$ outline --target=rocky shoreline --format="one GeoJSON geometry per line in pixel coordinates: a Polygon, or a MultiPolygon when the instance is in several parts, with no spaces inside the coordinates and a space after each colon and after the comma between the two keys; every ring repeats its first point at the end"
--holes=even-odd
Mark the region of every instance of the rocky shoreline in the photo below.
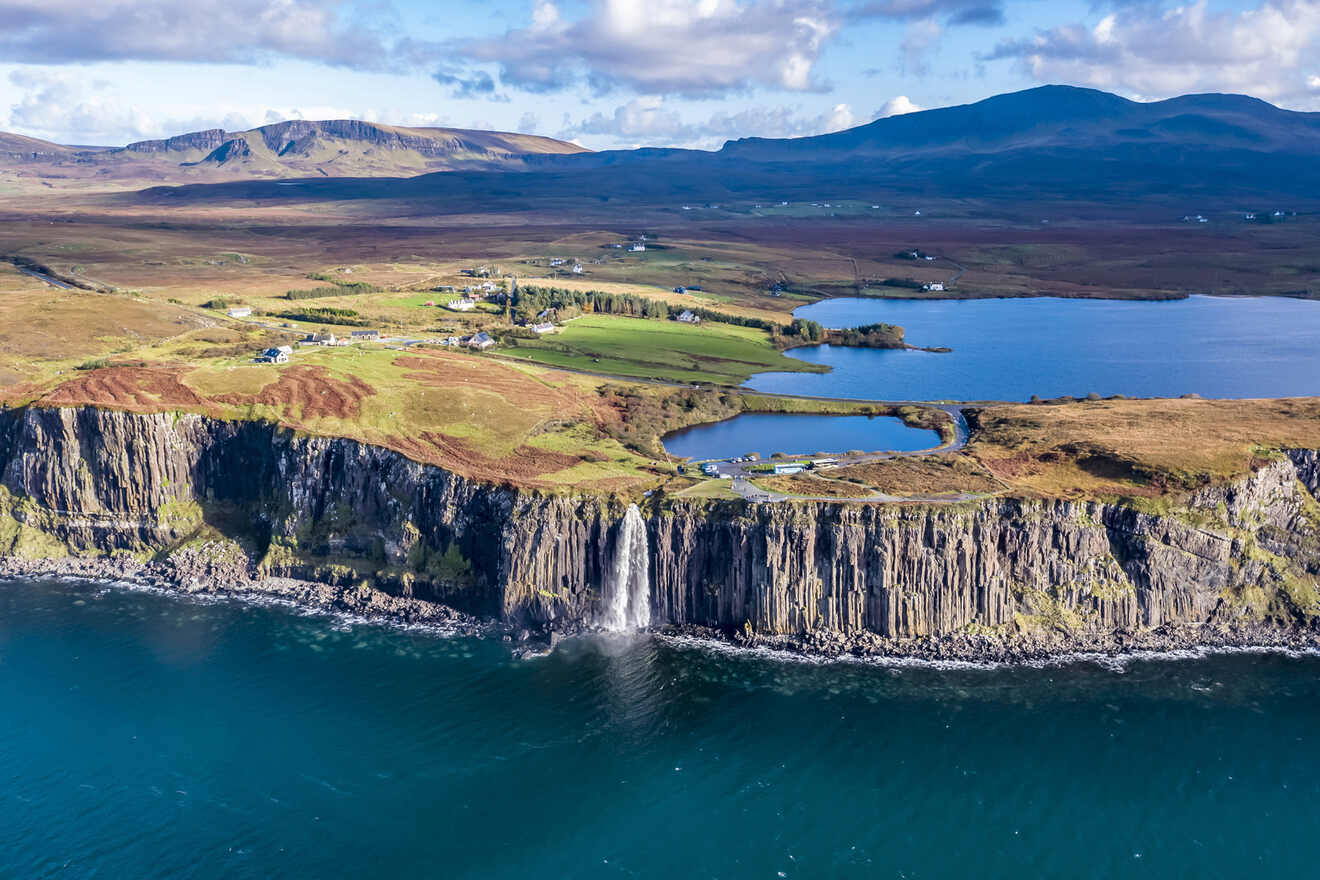
{"type": "MultiPolygon", "coordinates": [[[[650,629],[655,635],[685,643],[700,643],[782,656],[827,661],[856,660],[1003,665],[1039,664],[1073,659],[1124,658],[1217,650],[1275,650],[1289,652],[1320,652],[1320,631],[1289,629],[1268,624],[1241,622],[1232,624],[1168,625],[1141,632],[1072,632],[944,635],[912,639],[887,639],[872,633],[814,632],[799,636],[773,636],[694,625],[663,625],[650,629]]],[[[214,555],[203,551],[178,553],[165,559],[145,562],[130,558],[88,558],[30,559],[0,556],[0,581],[22,578],[72,578],[105,583],[125,583],[183,595],[234,599],[240,601],[271,600],[314,611],[388,624],[437,627],[447,634],[501,638],[521,654],[537,654],[570,637],[587,633],[593,628],[572,621],[562,628],[547,626],[530,629],[468,615],[439,603],[395,596],[364,586],[340,586],[292,578],[254,576],[245,566],[215,564],[214,555]]]]}
{"type": "Polygon", "coordinates": [[[87,558],[29,559],[0,556],[0,580],[54,578],[69,578],[108,583],[125,583],[183,595],[206,596],[244,600],[263,599],[280,601],[310,610],[355,616],[361,619],[411,625],[439,626],[456,634],[485,635],[493,631],[493,624],[436,603],[394,596],[366,587],[333,585],[283,577],[255,577],[241,567],[226,567],[219,571],[213,563],[200,561],[202,555],[183,553],[158,561],[143,562],[130,558],[87,558]]]}
{"type": "Polygon", "coordinates": [[[1075,659],[1122,658],[1223,650],[1268,650],[1303,653],[1320,652],[1320,633],[1296,631],[1266,624],[1237,624],[1229,625],[1168,625],[1142,632],[1097,632],[1015,633],[1008,635],[944,635],[905,640],[886,639],[869,633],[851,635],[819,631],[802,636],[767,636],[737,632],[729,633],[697,626],[668,626],[657,628],[658,634],[679,639],[723,643],[738,648],[824,660],[883,660],[984,665],[1031,665],[1075,659]]]}

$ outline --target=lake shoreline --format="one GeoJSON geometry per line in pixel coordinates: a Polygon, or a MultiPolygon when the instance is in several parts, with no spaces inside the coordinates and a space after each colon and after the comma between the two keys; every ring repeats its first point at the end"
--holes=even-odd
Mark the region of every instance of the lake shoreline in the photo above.
{"type": "Polygon", "coordinates": [[[1191,393],[1219,399],[1303,396],[1314,393],[1315,350],[1320,341],[1320,310],[1315,302],[1285,297],[1231,297],[1195,295],[1176,301],[1106,301],[1047,297],[997,300],[890,300],[841,296],[794,308],[793,318],[827,327],[903,326],[905,343],[925,343],[953,349],[939,358],[911,348],[860,348],[829,343],[791,348],[785,355],[828,372],[789,371],[756,373],[742,387],[761,392],[866,399],[976,399],[1021,400],[1075,396],[1179,397],[1191,393]]]}
{"type": "MultiPolygon", "coordinates": [[[[1177,659],[1214,652],[1320,653],[1320,634],[1260,623],[1240,623],[1229,625],[1171,625],[1138,632],[1015,634],[957,634],[904,640],[890,639],[871,633],[812,632],[805,635],[768,636],[702,626],[666,624],[647,628],[644,632],[674,642],[789,661],[949,665],[973,667],[1061,665],[1073,662],[1122,662],[1133,659],[1177,659]]],[[[446,636],[499,638],[510,645],[517,656],[538,656],[566,639],[596,633],[596,628],[573,622],[565,628],[532,629],[501,621],[469,615],[439,603],[395,596],[367,587],[347,587],[285,577],[253,577],[250,572],[228,567],[212,568],[196,565],[196,556],[147,562],[130,559],[74,558],[36,560],[0,556],[0,583],[25,579],[79,580],[109,586],[152,590],[182,598],[229,600],[247,604],[275,605],[380,625],[428,630],[446,636]]]]}

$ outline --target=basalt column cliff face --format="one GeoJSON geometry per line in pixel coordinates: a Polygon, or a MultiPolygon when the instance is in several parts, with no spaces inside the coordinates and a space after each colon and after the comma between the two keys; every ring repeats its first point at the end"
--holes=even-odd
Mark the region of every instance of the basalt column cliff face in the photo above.
{"type": "MultiPolygon", "coordinates": [[[[924,637],[1139,633],[1167,625],[1224,625],[1266,622],[1285,631],[1311,632],[1319,609],[1320,453],[1293,449],[1232,486],[1206,488],[1161,516],[1114,504],[996,499],[952,505],[777,504],[701,503],[653,498],[643,512],[648,551],[651,623],[720,627],[757,636],[824,637],[862,648],[924,637]]],[[[599,498],[549,495],[481,484],[351,440],[301,436],[266,423],[221,421],[188,414],[143,415],[92,409],[24,409],[0,418],[0,554],[28,557],[206,558],[218,576],[285,575],[340,584],[364,584],[390,594],[436,601],[517,624],[570,628],[597,619],[625,511],[624,503],[599,498]]]]}

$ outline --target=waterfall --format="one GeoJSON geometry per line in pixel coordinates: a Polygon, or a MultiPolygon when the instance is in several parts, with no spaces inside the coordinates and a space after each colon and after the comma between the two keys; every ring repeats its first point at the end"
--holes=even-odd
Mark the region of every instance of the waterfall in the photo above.
{"type": "Polygon", "coordinates": [[[600,624],[605,630],[620,631],[643,628],[650,624],[649,566],[649,551],[645,523],[637,505],[631,504],[620,524],[611,571],[605,586],[600,624]]]}

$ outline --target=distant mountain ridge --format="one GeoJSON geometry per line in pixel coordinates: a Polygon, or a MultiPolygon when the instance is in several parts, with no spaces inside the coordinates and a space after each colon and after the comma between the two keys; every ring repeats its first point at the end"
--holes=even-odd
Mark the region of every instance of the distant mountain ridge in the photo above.
{"type": "MultiPolygon", "coordinates": [[[[1320,113],[1292,112],[1248,96],[1205,94],[1143,104],[1093,89],[1045,85],[968,104],[890,117],[831,134],[787,139],[749,138],[729,141],[717,152],[662,147],[594,152],[555,139],[507,133],[392,126],[352,120],[288,121],[237,133],[214,129],[102,151],[77,151],[41,160],[61,174],[198,186],[167,196],[155,191],[144,198],[337,198],[448,199],[448,205],[524,207],[536,198],[658,205],[710,204],[734,201],[852,199],[919,206],[930,200],[1018,202],[1109,202],[1125,206],[1160,199],[1184,209],[1320,206],[1320,113]]],[[[46,154],[73,149],[13,137],[0,143],[0,160],[6,154],[46,154]]]]}
{"type": "Polygon", "coordinates": [[[0,159],[27,161],[60,158],[68,156],[76,152],[75,148],[17,134],[0,132],[0,159]]]}
{"type": "Polygon", "coordinates": [[[979,102],[889,117],[832,134],[790,139],[747,138],[728,142],[720,152],[724,155],[764,161],[814,151],[834,155],[899,156],[918,151],[954,150],[972,152],[1054,147],[1099,149],[1127,144],[1156,144],[1249,149],[1316,150],[1320,145],[1320,114],[1285,110],[1250,96],[1223,94],[1189,95],[1156,102],[1137,102],[1097,90],[1055,85],[995,96],[979,102]]]}
{"type": "Polygon", "coordinates": [[[240,132],[210,129],[154,140],[140,141],[118,148],[91,150],[68,147],[18,135],[0,134],[0,159],[16,162],[53,162],[65,167],[120,177],[142,176],[164,182],[205,178],[320,176],[337,177],[411,176],[430,172],[515,166],[526,155],[563,155],[585,152],[584,147],[551,138],[515,133],[442,128],[416,128],[344,119],[321,121],[290,120],[240,132]]]}
{"type": "Polygon", "coordinates": [[[729,141],[718,151],[651,149],[533,158],[527,164],[537,170],[566,174],[594,169],[611,173],[596,189],[616,195],[655,198],[666,188],[683,200],[715,201],[748,195],[757,198],[860,198],[881,200],[891,195],[939,198],[1016,200],[1125,199],[1152,196],[1274,198],[1320,202],[1320,113],[1292,112],[1248,96],[1204,93],[1144,104],[1090,88],[1044,86],[967,104],[894,116],[834,133],[796,138],[747,138],[729,141]]]}

